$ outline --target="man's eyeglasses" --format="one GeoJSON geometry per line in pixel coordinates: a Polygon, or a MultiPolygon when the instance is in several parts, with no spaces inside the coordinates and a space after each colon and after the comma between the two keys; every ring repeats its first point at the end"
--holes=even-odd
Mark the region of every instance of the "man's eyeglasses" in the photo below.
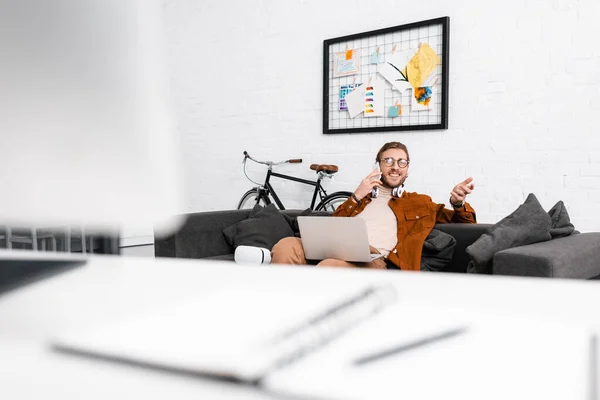
{"type": "Polygon", "coordinates": [[[395,159],[391,157],[387,157],[380,160],[381,163],[387,167],[392,167],[396,162],[398,166],[398,167],[402,169],[407,167],[409,163],[409,161],[405,159],[401,158],[396,160],[395,159]]]}

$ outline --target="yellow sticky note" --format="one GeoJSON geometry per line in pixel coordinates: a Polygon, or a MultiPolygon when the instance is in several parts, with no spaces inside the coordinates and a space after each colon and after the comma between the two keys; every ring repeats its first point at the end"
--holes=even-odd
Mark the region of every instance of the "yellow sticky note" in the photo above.
{"type": "Polygon", "coordinates": [[[415,88],[422,87],[423,83],[434,70],[436,66],[441,63],[441,57],[437,55],[433,49],[426,43],[423,43],[419,49],[407,64],[403,71],[404,76],[406,76],[411,85],[415,88]]]}

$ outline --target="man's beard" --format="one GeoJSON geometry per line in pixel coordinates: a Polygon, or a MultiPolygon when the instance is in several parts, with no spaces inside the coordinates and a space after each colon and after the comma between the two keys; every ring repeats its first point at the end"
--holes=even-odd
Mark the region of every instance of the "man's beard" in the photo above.
{"type": "Polygon", "coordinates": [[[381,181],[384,187],[386,187],[392,189],[395,187],[403,185],[404,181],[405,181],[406,177],[401,177],[400,181],[401,182],[397,185],[392,186],[387,179],[387,177],[383,175],[381,177],[381,181]]]}

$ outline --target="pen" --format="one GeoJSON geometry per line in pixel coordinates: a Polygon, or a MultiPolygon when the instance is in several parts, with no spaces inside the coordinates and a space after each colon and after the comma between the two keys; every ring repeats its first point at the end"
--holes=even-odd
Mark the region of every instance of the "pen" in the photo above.
{"type": "Polygon", "coordinates": [[[354,365],[359,366],[391,356],[400,353],[414,349],[418,347],[426,345],[436,341],[447,339],[464,333],[467,331],[467,327],[459,327],[417,340],[395,347],[386,349],[378,352],[360,357],[354,360],[354,365]]]}

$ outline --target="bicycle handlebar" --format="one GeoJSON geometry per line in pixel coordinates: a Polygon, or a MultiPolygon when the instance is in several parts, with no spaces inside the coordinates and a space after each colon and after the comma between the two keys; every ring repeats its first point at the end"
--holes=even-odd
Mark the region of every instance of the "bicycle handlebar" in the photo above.
{"type": "Polygon", "coordinates": [[[282,164],[287,163],[302,163],[302,159],[291,159],[283,161],[278,162],[268,161],[260,161],[253,158],[249,155],[247,151],[243,151],[244,157],[244,164],[247,158],[257,163],[263,164],[269,166],[282,164]]]}

